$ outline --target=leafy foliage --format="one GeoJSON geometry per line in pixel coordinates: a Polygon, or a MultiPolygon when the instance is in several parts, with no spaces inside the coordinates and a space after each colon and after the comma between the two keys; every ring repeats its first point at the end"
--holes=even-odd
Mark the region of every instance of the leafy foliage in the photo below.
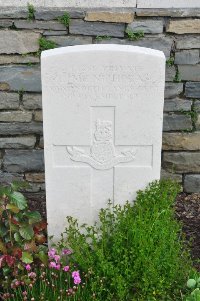
{"type": "Polygon", "coordinates": [[[67,27],[69,27],[70,21],[70,17],[69,13],[65,12],[63,15],[58,18],[58,20],[59,22],[67,27]]]}
{"type": "Polygon", "coordinates": [[[189,295],[186,297],[185,301],[200,301],[200,279],[199,275],[194,275],[194,278],[189,279],[187,282],[187,287],[190,291],[189,295]]]}
{"type": "Polygon", "coordinates": [[[42,51],[56,48],[57,46],[57,44],[53,41],[47,40],[46,38],[42,37],[39,40],[39,49],[40,47],[38,54],[39,55],[40,55],[42,51]]]}
{"type": "Polygon", "coordinates": [[[68,226],[65,232],[67,238],[66,240],[64,234],[58,245],[60,248],[67,247],[71,248],[74,252],[73,260],[75,264],[78,262],[80,267],[84,272],[91,271],[91,277],[90,286],[91,294],[95,296],[95,300],[116,301],[135,300],[142,301],[181,300],[180,291],[192,268],[190,257],[187,251],[183,247],[184,242],[181,233],[181,224],[175,219],[173,204],[176,196],[180,189],[178,185],[168,181],[155,182],[150,184],[148,188],[144,191],[139,191],[135,203],[127,203],[123,206],[118,205],[114,206],[110,203],[107,209],[101,209],[99,216],[99,222],[93,226],[83,225],[79,228],[78,221],[68,216],[68,226]]]}
{"type": "Polygon", "coordinates": [[[170,58],[166,60],[166,63],[167,67],[172,67],[174,64],[174,57],[170,57],[170,58]]]}
{"type": "Polygon", "coordinates": [[[19,268],[23,270],[23,263],[28,263],[33,262],[33,255],[39,251],[40,242],[38,242],[37,236],[40,235],[40,241],[45,242],[46,238],[44,231],[46,228],[46,223],[42,221],[40,213],[36,211],[34,212],[30,212],[25,196],[20,192],[15,190],[22,188],[25,184],[16,182],[11,184],[10,186],[1,187],[0,190],[0,277],[11,275],[11,277],[19,273],[19,268]]]}
{"type": "Polygon", "coordinates": [[[140,30],[136,31],[132,31],[131,29],[126,29],[125,33],[126,33],[128,39],[132,41],[135,41],[140,39],[144,37],[144,32],[140,30]]]}
{"type": "Polygon", "coordinates": [[[30,21],[35,19],[35,9],[33,5],[29,3],[28,4],[28,18],[26,18],[30,21]]]}
{"type": "Polygon", "coordinates": [[[110,40],[111,38],[111,37],[107,35],[102,35],[104,36],[96,36],[95,40],[97,41],[110,40]]]}

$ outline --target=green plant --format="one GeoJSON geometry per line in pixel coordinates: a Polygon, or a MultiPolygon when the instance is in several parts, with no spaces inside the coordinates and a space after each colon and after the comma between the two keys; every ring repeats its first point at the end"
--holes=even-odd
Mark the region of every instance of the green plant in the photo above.
{"type": "Polygon", "coordinates": [[[58,16],[58,20],[59,22],[67,27],[69,27],[70,21],[70,17],[69,13],[65,12],[64,15],[63,15],[59,17],[58,16]]]}
{"type": "Polygon", "coordinates": [[[26,271],[21,279],[16,278],[12,282],[10,286],[6,289],[4,291],[0,296],[3,300],[16,301],[29,300],[33,300],[37,301],[42,300],[54,301],[58,300],[62,301],[67,300],[71,300],[75,301],[82,300],[82,295],[87,287],[87,279],[81,273],[77,268],[77,266],[70,265],[70,258],[71,254],[70,250],[64,250],[59,255],[55,249],[51,249],[48,253],[47,260],[47,264],[42,264],[39,266],[32,264],[26,265],[26,271]]]}
{"type": "Polygon", "coordinates": [[[178,70],[177,68],[175,76],[173,80],[173,82],[179,83],[180,82],[181,82],[180,72],[178,70]]]}
{"type": "Polygon", "coordinates": [[[166,60],[166,63],[167,67],[170,67],[174,65],[174,57],[170,57],[170,58],[166,60]]]}
{"type": "Polygon", "coordinates": [[[106,40],[110,40],[112,38],[110,36],[106,35],[102,36],[96,36],[95,40],[98,41],[106,40]]]}
{"type": "Polygon", "coordinates": [[[35,19],[35,9],[33,5],[29,3],[28,4],[28,15],[27,19],[30,21],[35,19]]]}
{"type": "Polygon", "coordinates": [[[38,54],[40,55],[42,51],[56,48],[57,46],[57,44],[53,41],[45,39],[47,38],[41,37],[39,40],[39,50],[38,54]]]}
{"type": "Polygon", "coordinates": [[[136,200],[134,204],[128,202],[123,206],[118,205],[113,206],[111,201],[106,209],[101,209],[99,215],[99,222],[93,226],[83,225],[79,227],[78,221],[68,216],[68,226],[58,245],[59,248],[68,247],[74,251],[73,259],[74,263],[78,262],[80,267],[84,272],[91,271],[91,281],[89,282],[91,295],[95,295],[95,300],[116,301],[134,300],[143,301],[180,300],[180,291],[189,274],[192,269],[191,262],[188,251],[184,249],[180,223],[175,219],[173,206],[175,198],[180,189],[179,185],[169,181],[155,182],[150,184],[145,191],[139,191],[136,200]],[[101,288],[100,284],[100,280],[104,282],[101,288]]]}
{"type": "Polygon", "coordinates": [[[200,301],[200,277],[198,275],[194,275],[197,277],[191,278],[187,281],[187,287],[190,291],[189,295],[187,297],[186,295],[185,301],[200,301]]]}
{"type": "Polygon", "coordinates": [[[43,231],[46,229],[46,223],[42,221],[40,213],[36,211],[32,212],[28,209],[27,201],[23,194],[17,190],[25,187],[26,183],[20,183],[14,182],[8,186],[4,186],[0,188],[0,278],[7,277],[11,279],[24,270],[24,264],[33,262],[33,255],[36,254],[40,257],[43,253],[39,246],[47,241],[43,231]]]}
{"type": "Polygon", "coordinates": [[[126,33],[128,39],[132,41],[138,40],[144,37],[144,32],[142,30],[134,31],[130,29],[126,29],[125,33],[126,33]]]}

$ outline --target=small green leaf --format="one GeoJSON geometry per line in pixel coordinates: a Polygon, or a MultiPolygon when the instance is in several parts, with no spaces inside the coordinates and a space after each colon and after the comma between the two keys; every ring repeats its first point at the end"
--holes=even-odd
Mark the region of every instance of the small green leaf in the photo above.
{"type": "Polygon", "coordinates": [[[25,264],[29,264],[33,262],[33,258],[31,254],[27,252],[22,252],[22,259],[21,257],[22,262],[27,263],[25,264]]]}
{"type": "Polygon", "coordinates": [[[25,209],[27,206],[27,202],[23,194],[19,192],[14,191],[14,192],[11,193],[10,198],[12,203],[14,204],[21,210],[25,209]]]}
{"type": "Polygon", "coordinates": [[[42,220],[41,216],[39,212],[35,211],[36,212],[30,212],[26,213],[26,217],[27,216],[29,220],[29,224],[33,224],[41,221],[42,220]]]}
{"type": "Polygon", "coordinates": [[[29,225],[28,226],[24,226],[19,229],[20,234],[24,239],[29,240],[33,238],[34,234],[33,228],[29,225]]]}
{"type": "Polygon", "coordinates": [[[196,286],[196,282],[195,279],[189,279],[187,282],[187,287],[190,288],[194,288],[196,286]]]}
{"type": "Polygon", "coordinates": [[[22,238],[18,232],[14,234],[14,238],[16,242],[21,242],[22,240],[22,238]]]}

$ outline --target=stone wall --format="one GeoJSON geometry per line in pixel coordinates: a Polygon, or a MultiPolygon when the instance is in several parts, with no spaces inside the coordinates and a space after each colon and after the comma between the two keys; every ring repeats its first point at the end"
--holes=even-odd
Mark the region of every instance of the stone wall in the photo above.
{"type": "Polygon", "coordinates": [[[182,183],[185,192],[200,192],[200,59],[199,55],[200,43],[200,9],[158,9],[144,9],[140,8],[128,9],[86,9],[36,8],[34,15],[26,8],[2,8],[0,12],[0,164],[1,168],[0,175],[0,182],[9,182],[15,179],[25,179],[30,183],[30,187],[25,190],[35,196],[45,194],[43,152],[41,87],[40,72],[40,52],[42,48],[47,48],[95,43],[99,44],[104,43],[126,44],[152,48],[164,51],[167,59],[163,133],[162,177],[171,177],[182,183]],[[60,19],[67,11],[70,15],[70,23],[69,27],[61,23],[60,19]]]}

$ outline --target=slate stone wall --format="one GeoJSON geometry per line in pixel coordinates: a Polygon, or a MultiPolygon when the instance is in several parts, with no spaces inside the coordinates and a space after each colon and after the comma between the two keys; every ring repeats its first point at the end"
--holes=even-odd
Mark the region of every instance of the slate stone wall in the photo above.
{"type": "Polygon", "coordinates": [[[104,43],[127,44],[153,48],[164,51],[167,59],[163,133],[162,177],[172,177],[183,184],[183,189],[187,192],[200,192],[200,59],[199,55],[200,43],[200,9],[116,9],[111,11],[103,9],[94,9],[89,11],[82,9],[68,9],[71,19],[69,28],[62,24],[57,19],[67,11],[63,9],[36,9],[34,21],[27,20],[28,14],[27,8],[0,8],[0,168],[0,182],[9,182],[15,179],[26,179],[31,185],[26,191],[34,196],[45,195],[44,174],[42,124],[42,109],[41,94],[39,41],[40,37],[45,37],[45,43],[50,40],[56,47],[95,43],[100,44],[104,43]],[[127,28],[132,31],[134,40],[130,40],[125,32],[127,28]],[[138,32],[145,35],[140,38],[138,32]]]}

